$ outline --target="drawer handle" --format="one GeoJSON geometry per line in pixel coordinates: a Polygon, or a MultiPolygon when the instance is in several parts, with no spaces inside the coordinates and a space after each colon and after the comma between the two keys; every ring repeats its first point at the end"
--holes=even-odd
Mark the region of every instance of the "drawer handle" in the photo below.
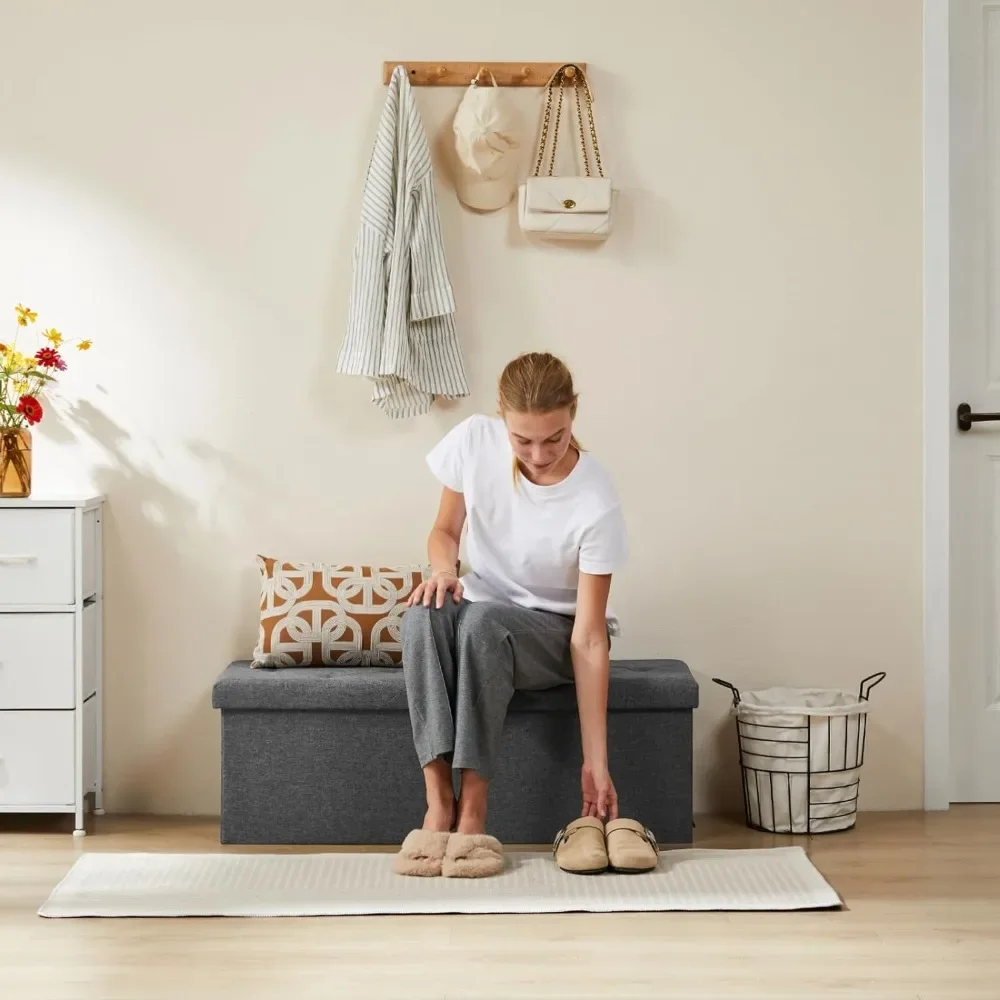
{"type": "Polygon", "coordinates": [[[4,565],[25,564],[37,562],[37,555],[0,555],[0,564],[4,565]]]}

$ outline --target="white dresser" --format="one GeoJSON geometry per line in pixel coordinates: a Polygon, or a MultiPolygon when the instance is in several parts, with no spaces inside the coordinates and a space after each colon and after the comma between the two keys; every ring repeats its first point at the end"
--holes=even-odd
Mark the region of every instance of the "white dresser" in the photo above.
{"type": "Polygon", "coordinates": [[[83,836],[86,799],[91,796],[94,813],[102,815],[102,730],[103,663],[102,646],[102,523],[103,497],[33,498],[0,500],[0,813],[74,813],[76,836],[83,836]]]}

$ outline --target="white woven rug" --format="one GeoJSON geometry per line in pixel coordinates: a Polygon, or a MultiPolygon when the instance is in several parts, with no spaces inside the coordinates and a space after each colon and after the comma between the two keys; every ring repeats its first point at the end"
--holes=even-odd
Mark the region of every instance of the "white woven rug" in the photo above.
{"type": "Polygon", "coordinates": [[[573,876],[559,871],[550,853],[509,853],[504,874],[490,878],[470,879],[400,877],[391,871],[392,855],[384,853],[250,854],[231,853],[185,854],[87,852],[80,857],[38,912],[42,917],[161,917],[206,916],[271,917],[375,914],[508,913],[704,910],[796,910],[838,908],[842,901],[799,847],[732,851],[685,849],[661,852],[658,870],[640,875],[573,876]]]}

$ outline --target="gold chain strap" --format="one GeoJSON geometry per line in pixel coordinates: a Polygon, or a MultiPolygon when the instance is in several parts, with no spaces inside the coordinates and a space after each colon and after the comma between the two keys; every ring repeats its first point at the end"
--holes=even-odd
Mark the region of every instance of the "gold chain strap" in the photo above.
{"type": "MultiPolygon", "coordinates": [[[[604,177],[593,109],[592,95],[589,86],[589,82],[584,78],[584,91],[587,101],[589,127],[596,164],[599,176],[604,177]]],[[[584,136],[582,114],[579,107],[579,89],[577,95],[578,113],[582,146],[586,153],[586,142],[584,136]]]]}
{"type": "Polygon", "coordinates": [[[546,94],[546,102],[543,115],[543,120],[541,128],[536,162],[533,173],[534,176],[538,176],[541,166],[547,140],[551,115],[552,95],[552,80],[550,80],[546,94]]]}
{"type": "MultiPolygon", "coordinates": [[[[548,170],[548,177],[553,175],[563,100],[563,91],[566,85],[565,70],[570,63],[556,71],[548,85],[536,161],[533,175],[538,177],[546,148],[551,120],[553,88],[558,78],[559,93],[554,125],[552,125],[553,137],[552,148],[548,170]]],[[[583,78],[583,87],[587,104],[589,129],[598,173],[600,177],[604,177],[596,129],[592,98],[589,84],[578,67],[574,67],[576,73],[572,86],[574,87],[582,151],[586,176],[591,177],[590,159],[589,161],[580,95],[580,79],[583,78]]]]}
{"type": "Polygon", "coordinates": [[[550,158],[548,174],[551,176],[553,172],[561,117],[563,101],[563,85],[560,83],[559,94],[553,131],[553,137],[552,154],[550,158]]]}

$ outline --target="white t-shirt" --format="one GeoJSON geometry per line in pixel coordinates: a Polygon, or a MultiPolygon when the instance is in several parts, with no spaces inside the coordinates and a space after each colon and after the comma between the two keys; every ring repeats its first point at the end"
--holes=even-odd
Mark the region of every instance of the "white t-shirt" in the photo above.
{"type": "MultiPolygon", "coordinates": [[[[428,465],[443,485],[464,495],[467,514],[467,555],[472,569],[462,577],[466,598],[471,601],[497,600],[571,616],[575,614],[579,573],[610,574],[620,569],[627,557],[627,535],[619,500],[608,474],[592,456],[583,452],[570,474],[558,484],[539,486],[521,476],[516,487],[513,478],[513,452],[503,420],[476,414],[450,431],[428,456],[428,465]]],[[[619,621],[609,608],[607,621],[613,635],[619,633],[619,621]]]]}

